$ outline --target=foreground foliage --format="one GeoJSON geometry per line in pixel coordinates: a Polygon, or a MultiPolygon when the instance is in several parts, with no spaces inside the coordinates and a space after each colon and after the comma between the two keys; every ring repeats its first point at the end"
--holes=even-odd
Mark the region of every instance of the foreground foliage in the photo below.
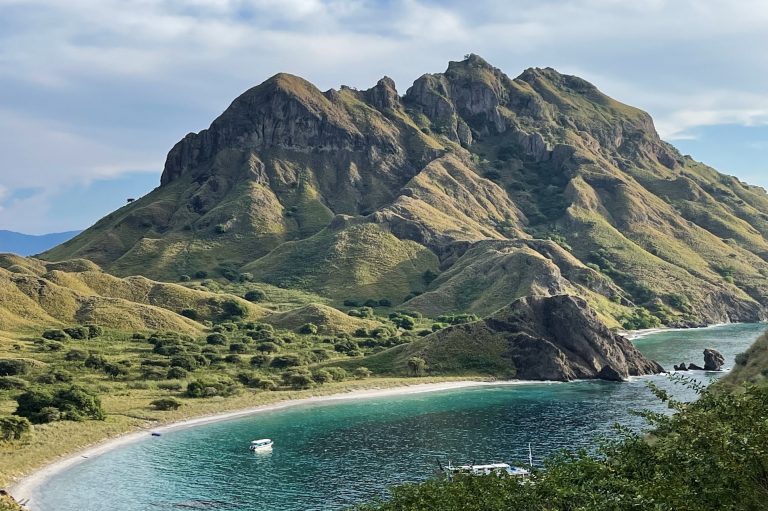
{"type": "Polygon", "coordinates": [[[420,484],[408,484],[394,488],[390,501],[361,506],[360,511],[393,511],[426,510],[456,511],[533,510],[737,510],[765,509],[768,485],[768,388],[750,386],[737,393],[705,392],[695,404],[676,402],[663,391],[656,389],[656,393],[678,413],[673,416],[651,413],[643,414],[654,428],[651,434],[639,434],[622,429],[620,439],[603,443],[595,454],[584,452],[561,454],[547,461],[545,470],[535,472],[530,483],[512,478],[459,476],[452,481],[433,480],[420,484]]]}

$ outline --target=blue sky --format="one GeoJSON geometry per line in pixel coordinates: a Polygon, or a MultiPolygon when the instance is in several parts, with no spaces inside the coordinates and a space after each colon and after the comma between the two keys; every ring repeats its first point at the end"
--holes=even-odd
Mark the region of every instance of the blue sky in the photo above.
{"type": "Polygon", "coordinates": [[[0,228],[36,233],[84,228],[133,197],[156,187],[167,150],[186,133],[203,129],[241,92],[281,70],[301,75],[324,89],[344,84],[366,89],[385,74],[394,78],[401,93],[422,73],[443,71],[447,63],[473,51],[514,77],[529,66],[550,67],[584,77],[615,98],[651,112],[662,136],[692,156],[752,183],[768,186],[768,3],[761,0],[473,0],[348,0],[0,0],[0,228]]]}

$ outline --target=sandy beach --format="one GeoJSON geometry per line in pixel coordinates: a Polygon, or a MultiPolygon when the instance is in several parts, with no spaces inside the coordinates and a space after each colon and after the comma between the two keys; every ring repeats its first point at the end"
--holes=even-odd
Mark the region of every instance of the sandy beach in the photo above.
{"type": "Polygon", "coordinates": [[[10,489],[11,495],[20,503],[32,511],[39,511],[35,506],[35,499],[49,478],[79,463],[134,442],[145,439],[152,433],[164,433],[169,431],[197,426],[306,404],[404,395],[447,390],[477,386],[525,384],[532,382],[520,381],[497,382],[468,380],[434,383],[416,384],[398,387],[352,391],[329,395],[282,401],[277,403],[217,414],[202,416],[145,429],[106,440],[94,446],[65,457],[49,464],[17,482],[10,489]]]}

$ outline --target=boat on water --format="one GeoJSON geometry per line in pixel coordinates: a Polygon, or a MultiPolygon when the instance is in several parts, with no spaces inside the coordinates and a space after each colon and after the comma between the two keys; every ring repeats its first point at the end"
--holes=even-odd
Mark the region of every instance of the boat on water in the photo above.
{"type": "Polygon", "coordinates": [[[524,468],[512,466],[506,463],[474,464],[454,466],[449,462],[442,470],[449,478],[458,474],[477,475],[475,476],[491,475],[520,477],[529,477],[530,471],[524,468]]]}
{"type": "Polygon", "coordinates": [[[261,451],[265,450],[272,449],[274,442],[270,439],[257,439],[259,440],[254,440],[250,443],[249,450],[254,451],[261,451]]]}

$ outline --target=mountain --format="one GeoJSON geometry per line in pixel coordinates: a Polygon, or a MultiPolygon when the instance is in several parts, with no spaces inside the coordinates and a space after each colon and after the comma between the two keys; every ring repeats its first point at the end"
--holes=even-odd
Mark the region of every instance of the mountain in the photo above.
{"type": "Polygon", "coordinates": [[[0,230],[0,253],[6,252],[26,256],[37,254],[43,252],[69,240],[77,235],[82,231],[72,231],[39,235],[31,235],[5,230],[0,230]]]}
{"type": "Polygon", "coordinates": [[[387,299],[395,306],[433,316],[461,311],[486,316],[524,296],[581,295],[609,326],[641,327],[661,324],[688,326],[707,323],[764,320],[768,303],[768,193],[696,162],[659,138],[649,114],[611,99],[585,80],[549,69],[529,68],[514,80],[474,54],[461,61],[449,63],[446,72],[420,76],[402,96],[387,76],[367,91],[343,87],[323,92],[299,77],[281,73],[242,94],[204,131],[189,134],[170,150],[158,189],[107,216],[75,238],[41,255],[48,261],[85,257],[117,275],[141,274],[161,281],[206,274],[236,279],[238,274],[281,287],[301,289],[324,295],[338,305],[346,300],[387,299]]]}

